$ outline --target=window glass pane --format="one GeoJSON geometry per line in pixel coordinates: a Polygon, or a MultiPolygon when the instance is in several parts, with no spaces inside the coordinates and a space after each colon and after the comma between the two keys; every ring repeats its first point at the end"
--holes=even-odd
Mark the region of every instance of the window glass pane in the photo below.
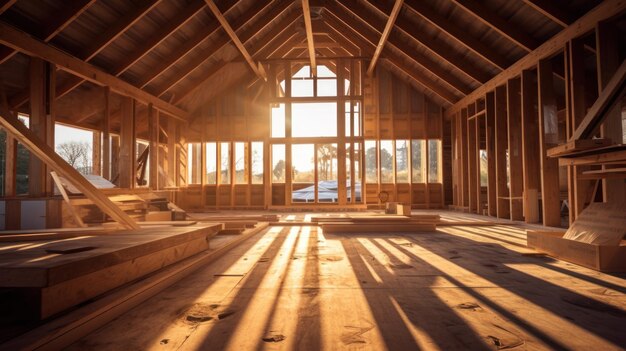
{"type": "Polygon", "coordinates": [[[330,70],[327,66],[323,65],[317,65],[317,77],[322,78],[332,78],[336,77],[335,73],[330,70]]]}
{"type": "Polygon", "coordinates": [[[393,183],[393,144],[391,140],[380,140],[380,156],[381,178],[381,183],[393,183]]]}
{"type": "MultiPolygon", "coordinates": [[[[296,73],[291,76],[294,78],[309,78],[311,77],[310,66],[307,65],[300,68],[296,73]]],[[[294,69],[294,67],[291,68],[294,69]]]]}
{"type": "Polygon", "coordinates": [[[318,162],[318,181],[331,181],[337,179],[337,144],[322,144],[318,146],[317,152],[318,162]]]}
{"type": "Polygon", "coordinates": [[[221,150],[220,157],[220,184],[231,184],[230,177],[230,143],[226,142],[222,142],[220,145],[221,150]]]}
{"type": "Polygon", "coordinates": [[[337,103],[334,102],[330,103],[292,103],[292,137],[324,137],[337,136],[337,103]]]}
{"type": "Polygon", "coordinates": [[[251,145],[252,152],[251,159],[252,184],[263,184],[263,177],[264,173],[263,166],[263,142],[252,142],[251,145]]]}
{"type": "Polygon", "coordinates": [[[235,184],[248,184],[248,179],[246,167],[246,143],[242,142],[236,142],[234,144],[235,176],[235,184]]]}
{"type": "Polygon", "coordinates": [[[17,144],[16,173],[16,194],[21,195],[28,194],[29,188],[28,174],[30,159],[31,155],[27,148],[20,143],[17,144]]]}
{"type": "Polygon", "coordinates": [[[365,149],[365,153],[366,183],[378,183],[377,166],[377,158],[376,153],[377,155],[376,141],[372,140],[366,140],[364,144],[365,149]]]}
{"type": "Polygon", "coordinates": [[[412,183],[425,183],[426,161],[426,151],[425,140],[412,140],[412,151],[411,149],[412,155],[411,161],[412,165],[412,183]]]}
{"type": "Polygon", "coordinates": [[[360,106],[360,102],[356,101],[357,102],[353,102],[353,116],[354,132],[354,136],[361,136],[361,125],[360,106]]]}
{"type": "Polygon", "coordinates": [[[293,78],[291,84],[292,93],[291,96],[294,97],[314,97],[314,84],[313,79],[297,79],[293,78]]]}
{"type": "Polygon", "coordinates": [[[487,155],[487,151],[483,149],[481,149],[479,154],[480,156],[479,161],[480,159],[480,182],[481,186],[485,187],[488,186],[488,170],[487,155]]]}
{"type": "Polygon", "coordinates": [[[205,158],[206,156],[205,164],[206,162],[206,180],[207,184],[212,184],[212,185],[216,184],[217,180],[217,159],[216,161],[217,156],[216,143],[214,142],[205,143],[206,153],[205,158]]]}
{"type": "Polygon", "coordinates": [[[430,183],[442,183],[441,168],[441,140],[429,140],[428,145],[429,158],[428,181],[430,183]]]}
{"type": "Polygon", "coordinates": [[[276,144],[272,146],[272,183],[285,183],[285,144],[276,144]]]}
{"type": "MultiPolygon", "coordinates": [[[[201,184],[201,157],[200,153],[201,149],[201,143],[188,143],[187,154],[187,184],[201,184]]],[[[139,148],[136,150],[139,152],[139,148]]]]}
{"type": "Polygon", "coordinates": [[[408,165],[409,161],[408,156],[408,140],[396,140],[396,183],[409,183],[408,165]]]}
{"type": "Polygon", "coordinates": [[[351,136],[351,124],[352,126],[351,119],[350,106],[350,102],[346,102],[345,105],[344,109],[345,115],[345,136],[351,136]]]}
{"type": "Polygon", "coordinates": [[[335,79],[331,79],[325,78],[327,79],[318,79],[317,82],[317,96],[327,97],[328,96],[337,96],[337,80],[335,79]]]}
{"type": "MultiPolygon", "coordinates": [[[[55,123],[54,129],[55,135],[55,148],[58,154],[78,171],[82,174],[88,175],[93,173],[93,156],[92,152],[93,148],[93,132],[86,130],[55,123]]],[[[21,115],[20,119],[25,118],[25,122],[30,120],[21,115]]],[[[145,174],[150,174],[147,168],[145,174]]],[[[145,147],[140,150],[143,151],[145,147]]]]}
{"type": "Polygon", "coordinates": [[[292,179],[293,183],[314,183],[314,144],[296,144],[292,146],[292,179]]]}
{"type": "Polygon", "coordinates": [[[285,137],[285,104],[273,104],[271,108],[271,130],[272,132],[271,137],[276,138],[285,137]]]}

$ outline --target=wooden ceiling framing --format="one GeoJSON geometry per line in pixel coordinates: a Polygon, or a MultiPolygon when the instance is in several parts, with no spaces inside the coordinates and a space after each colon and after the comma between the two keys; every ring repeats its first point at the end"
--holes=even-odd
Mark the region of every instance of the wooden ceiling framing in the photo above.
{"type": "MultiPolygon", "coordinates": [[[[378,61],[397,69],[444,107],[453,106],[510,68],[599,4],[600,0],[577,0],[573,2],[530,0],[515,2],[500,0],[442,0],[438,1],[402,0],[221,0],[143,0],[130,3],[120,0],[44,0],[40,3],[22,0],[2,0],[0,4],[0,64],[8,69],[25,69],[26,61],[18,52],[45,58],[65,72],[58,80],[56,96],[60,99],[70,94],[81,94],[86,81],[111,88],[120,94],[130,96],[145,104],[151,103],[168,116],[185,119],[198,100],[194,96],[205,89],[214,76],[234,62],[245,61],[249,67],[248,77],[266,79],[262,63],[269,58],[308,55],[312,67],[316,66],[316,56],[366,56],[369,74],[378,61]],[[105,30],[90,32],[91,27],[105,30]]],[[[24,85],[22,89],[7,91],[10,108],[26,108],[30,90],[24,85]]],[[[70,116],[75,120],[90,124],[98,117],[98,113],[85,116],[70,116]]],[[[239,81],[235,80],[219,87],[221,91],[239,81]]],[[[10,87],[20,86],[12,81],[10,87]]]]}

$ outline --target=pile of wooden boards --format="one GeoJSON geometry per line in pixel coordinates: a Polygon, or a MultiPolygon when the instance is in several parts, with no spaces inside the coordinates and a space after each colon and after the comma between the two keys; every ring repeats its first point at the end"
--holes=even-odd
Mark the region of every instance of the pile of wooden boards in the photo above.
{"type": "Polygon", "coordinates": [[[439,214],[427,214],[407,216],[393,215],[384,215],[349,215],[338,217],[329,216],[325,217],[312,217],[311,221],[318,224],[325,233],[410,233],[431,232],[436,231],[436,226],[440,220],[439,214]]]}
{"type": "MultiPolygon", "coordinates": [[[[109,196],[109,199],[129,216],[137,221],[162,221],[185,220],[186,216],[185,212],[174,204],[169,202],[167,198],[147,194],[122,194],[109,196]]],[[[70,212],[66,206],[72,206],[77,214],[85,224],[101,224],[112,220],[100,208],[89,199],[80,197],[82,198],[70,198],[69,204],[64,203],[63,208],[64,225],[75,222],[69,218],[71,218],[70,212]]]]}

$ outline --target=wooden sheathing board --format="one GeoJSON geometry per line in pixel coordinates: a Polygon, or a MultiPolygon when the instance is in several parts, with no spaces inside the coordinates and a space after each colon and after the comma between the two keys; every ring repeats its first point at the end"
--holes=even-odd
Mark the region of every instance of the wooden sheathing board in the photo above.
{"type": "Polygon", "coordinates": [[[35,293],[36,299],[23,302],[37,307],[38,311],[34,318],[46,318],[117,287],[209,248],[209,241],[222,227],[221,223],[182,227],[156,227],[134,231],[117,232],[106,235],[76,237],[70,239],[36,243],[0,257],[0,285],[7,288],[28,289],[35,293]]]}
{"type": "Polygon", "coordinates": [[[527,233],[527,243],[528,247],[533,248],[540,252],[546,253],[553,257],[603,272],[626,272],[626,240],[622,240],[621,244],[617,246],[608,246],[591,244],[562,238],[565,232],[545,231],[535,231],[529,230],[527,233]]]}

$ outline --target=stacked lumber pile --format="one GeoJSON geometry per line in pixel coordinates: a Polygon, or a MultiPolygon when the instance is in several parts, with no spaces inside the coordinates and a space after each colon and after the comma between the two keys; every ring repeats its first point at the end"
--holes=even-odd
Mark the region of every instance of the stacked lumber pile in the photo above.
{"type": "Polygon", "coordinates": [[[311,217],[312,223],[318,223],[325,233],[410,233],[431,232],[436,231],[436,226],[440,220],[440,216],[436,214],[424,214],[420,215],[403,216],[399,215],[349,215],[338,217],[311,217]]]}

